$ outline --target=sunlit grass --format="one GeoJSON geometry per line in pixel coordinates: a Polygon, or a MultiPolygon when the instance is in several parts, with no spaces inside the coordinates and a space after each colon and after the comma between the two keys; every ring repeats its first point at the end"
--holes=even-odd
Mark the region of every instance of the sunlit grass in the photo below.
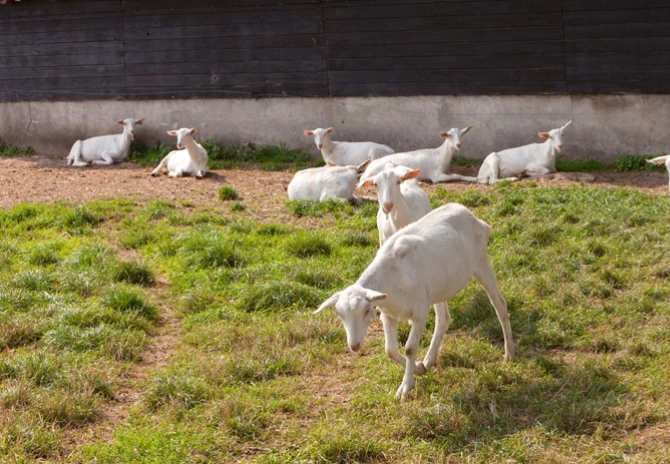
{"type": "MultiPolygon", "coordinates": [[[[4,233],[0,245],[0,457],[9,462],[306,462],[627,462],[664,462],[668,457],[663,440],[639,437],[648,432],[669,430],[670,382],[666,367],[670,361],[670,258],[667,198],[624,188],[543,187],[530,181],[456,191],[440,185],[430,199],[435,206],[454,201],[464,204],[494,228],[488,250],[508,305],[519,356],[513,363],[503,363],[502,332],[487,297],[475,281],[449,302],[453,322],[445,338],[436,369],[417,379],[417,386],[407,403],[393,400],[403,370],[385,356],[381,325],[375,321],[359,354],[348,353],[344,331],[333,311],[310,314],[325,298],[354,282],[377,251],[376,204],[287,202],[283,220],[265,223],[223,202],[215,209],[162,201],[142,205],[108,202],[81,206],[25,204],[0,212],[4,233]],[[123,407],[116,395],[133,390],[127,420],[106,424],[105,408],[123,407]],[[167,327],[173,324],[169,346],[153,343],[167,327]],[[112,431],[99,441],[85,430],[109,427],[112,431]],[[162,355],[161,362],[147,368],[144,361],[162,355]],[[73,450],[71,436],[79,437],[73,450]]],[[[423,351],[431,340],[428,330],[420,340],[423,351]]],[[[400,329],[401,342],[409,334],[406,323],[400,329]]]]}

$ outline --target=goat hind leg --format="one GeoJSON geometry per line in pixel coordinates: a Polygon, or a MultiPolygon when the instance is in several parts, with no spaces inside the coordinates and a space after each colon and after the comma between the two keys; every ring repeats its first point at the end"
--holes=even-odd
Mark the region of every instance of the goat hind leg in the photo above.
{"type": "Polygon", "coordinates": [[[114,162],[113,158],[108,153],[104,152],[105,153],[101,153],[101,159],[97,160],[93,160],[92,163],[98,165],[112,165],[114,162]]]}
{"type": "Polygon", "coordinates": [[[515,355],[515,348],[506,301],[500,292],[495,273],[487,258],[477,273],[475,273],[475,277],[482,285],[486,291],[495,310],[503,331],[505,355],[504,357],[506,361],[510,361],[514,359],[515,355]]]}
{"type": "Polygon", "coordinates": [[[159,164],[151,173],[152,176],[158,176],[165,167],[168,161],[168,159],[169,155],[165,157],[164,157],[159,164]]]}

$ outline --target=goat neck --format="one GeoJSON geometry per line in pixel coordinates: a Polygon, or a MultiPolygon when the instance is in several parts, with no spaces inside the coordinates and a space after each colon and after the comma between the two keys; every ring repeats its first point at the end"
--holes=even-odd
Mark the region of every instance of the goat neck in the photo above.
{"type": "Polygon", "coordinates": [[[183,144],[189,155],[195,162],[201,163],[205,161],[206,157],[203,152],[204,151],[195,141],[190,135],[183,140],[183,144]]]}

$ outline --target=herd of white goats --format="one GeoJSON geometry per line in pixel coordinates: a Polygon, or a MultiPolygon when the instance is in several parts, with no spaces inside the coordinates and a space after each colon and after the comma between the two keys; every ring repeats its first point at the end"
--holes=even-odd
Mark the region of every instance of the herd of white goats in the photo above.
{"type": "MultiPolygon", "coordinates": [[[[451,321],[447,302],[465,287],[473,276],[479,281],[487,293],[503,329],[505,360],[514,359],[514,343],[506,303],[499,290],[495,273],[488,258],[487,242],[492,229],[462,205],[450,203],[433,210],[428,197],[417,181],[426,180],[434,183],[456,181],[492,184],[504,179],[516,179],[524,176],[537,177],[555,172],[555,158],[562,148],[563,133],[569,123],[538,135],[546,141],[490,153],[484,160],[476,177],[447,173],[453,156],[461,147],[461,139],[473,126],[439,133],[446,141],[439,147],[396,153],[388,146],[372,142],[347,142],[330,140],[333,128],[306,130],[304,134],[313,137],[327,165],[297,172],[286,189],[290,200],[327,200],[356,201],[355,189],[364,186],[375,186],[378,194],[379,209],[377,217],[380,247],[374,259],[355,283],[329,297],[315,312],[333,307],[344,325],[349,349],[359,351],[370,322],[376,318],[379,306],[385,335],[385,353],[406,369],[396,395],[404,400],[415,385],[415,375],[422,375],[435,364],[443,337],[451,321]],[[426,326],[431,304],[435,311],[435,330],[423,361],[416,362],[420,338],[426,326]],[[409,322],[411,327],[403,355],[398,351],[398,321],[409,322]]],[[[128,157],[135,125],[143,124],[143,119],[118,121],[124,128],[122,133],[75,141],[67,160],[73,166],[86,166],[91,163],[109,165],[128,157]]],[[[207,151],[193,139],[196,128],[181,128],[167,133],[177,137],[177,150],[171,151],[152,172],[154,176],[166,170],[171,178],[187,175],[202,177],[207,173],[207,151]]],[[[667,166],[670,174],[670,154],[648,161],[667,166]]]]}

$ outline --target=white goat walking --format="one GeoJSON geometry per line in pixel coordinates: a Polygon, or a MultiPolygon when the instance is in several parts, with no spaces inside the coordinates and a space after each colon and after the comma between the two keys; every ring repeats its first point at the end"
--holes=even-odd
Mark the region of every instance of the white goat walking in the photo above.
{"type": "Polygon", "coordinates": [[[485,158],[479,170],[477,182],[484,184],[494,184],[506,178],[514,180],[524,176],[537,177],[546,175],[556,172],[555,162],[557,154],[561,152],[563,143],[562,136],[564,130],[572,121],[568,121],[565,125],[547,132],[538,132],[539,137],[547,139],[544,143],[535,143],[491,153],[485,158]]]}
{"type": "Polygon", "coordinates": [[[404,166],[389,166],[388,168],[380,172],[373,177],[359,183],[358,187],[375,185],[377,188],[379,208],[377,216],[377,222],[380,246],[397,231],[422,217],[433,209],[427,194],[421,188],[416,180],[421,171],[417,169],[413,170],[404,166]]]}
{"type": "Polygon", "coordinates": [[[135,125],[140,125],[144,122],[144,118],[133,120],[131,117],[124,120],[118,120],[117,124],[123,125],[123,132],[120,134],[97,136],[82,140],[77,140],[72,147],[67,159],[67,164],[79,167],[87,166],[91,163],[96,164],[109,165],[123,160],[129,155],[131,143],[134,139],[134,135],[135,125]]]}
{"type": "Polygon", "coordinates": [[[487,243],[491,230],[487,224],[479,220],[464,206],[451,203],[438,208],[394,234],[378,251],[374,259],[354,284],[332,295],[314,313],[333,306],[345,327],[349,348],[355,352],[361,348],[367,328],[376,315],[375,306],[380,306],[385,335],[385,350],[387,355],[405,368],[403,379],[396,393],[396,398],[405,399],[415,384],[415,375],[423,374],[434,365],[445,332],[451,320],[446,302],[462,290],[473,276],[481,283],[494,307],[503,330],[506,361],[514,359],[514,344],[506,303],[499,290],[495,273],[488,259],[487,243]],[[436,311],[435,328],[427,354],[422,362],[416,362],[421,334],[425,328],[430,305],[442,302],[446,304],[434,306],[436,311]],[[411,328],[405,347],[405,358],[400,354],[397,345],[397,321],[410,321],[411,328]]]}
{"type": "Polygon", "coordinates": [[[650,159],[647,160],[648,163],[657,164],[665,164],[668,171],[669,177],[669,181],[668,186],[670,192],[670,155],[664,155],[650,159]]]}
{"type": "Polygon", "coordinates": [[[448,131],[443,131],[438,134],[446,139],[440,147],[416,150],[408,152],[395,153],[378,160],[373,161],[361,177],[362,182],[372,177],[383,170],[388,163],[405,166],[414,169],[420,169],[421,173],[418,180],[429,181],[433,183],[454,181],[458,180],[471,182],[475,182],[477,178],[455,174],[446,174],[452,159],[456,151],[460,150],[462,146],[461,137],[474,126],[470,125],[462,129],[452,128],[448,131]]]}
{"type": "Polygon", "coordinates": [[[359,202],[360,200],[354,196],[354,192],[358,178],[358,174],[368,165],[369,159],[357,166],[337,166],[330,164],[326,166],[302,170],[297,172],[292,179],[287,188],[287,192],[290,200],[301,200],[324,201],[330,200],[359,202]]]}
{"type": "Polygon", "coordinates": [[[166,131],[168,135],[177,136],[177,146],[178,150],[173,150],[165,156],[157,167],[152,171],[151,176],[158,176],[163,170],[167,169],[169,177],[179,177],[187,175],[193,175],[197,178],[201,178],[205,176],[207,172],[207,166],[208,156],[206,150],[198,143],[193,139],[193,135],[198,132],[196,128],[181,128],[177,130],[166,131]]]}
{"type": "Polygon", "coordinates": [[[304,134],[308,136],[313,136],[317,147],[321,151],[324,161],[333,163],[339,166],[346,166],[359,165],[368,159],[374,160],[395,152],[393,149],[385,145],[373,142],[354,142],[334,141],[330,139],[329,134],[335,131],[332,127],[326,129],[320,128],[312,130],[305,130],[304,134]]]}

